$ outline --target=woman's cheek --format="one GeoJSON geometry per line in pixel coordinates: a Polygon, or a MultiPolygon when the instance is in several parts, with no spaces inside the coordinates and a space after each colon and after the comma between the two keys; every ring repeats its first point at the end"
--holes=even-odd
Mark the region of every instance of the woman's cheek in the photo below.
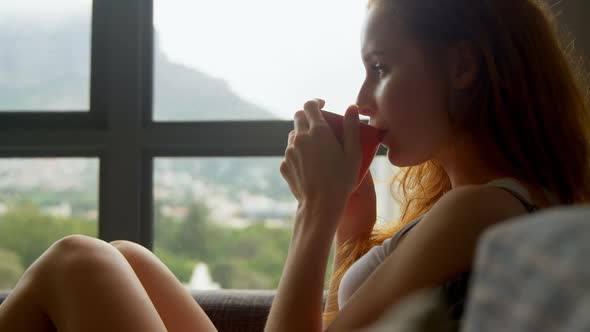
{"type": "Polygon", "coordinates": [[[406,113],[411,112],[412,105],[411,100],[408,99],[408,95],[403,87],[393,87],[387,90],[388,93],[383,94],[383,104],[381,109],[386,110],[387,117],[389,121],[395,121],[397,122],[402,120],[406,117],[406,113]]]}
{"type": "Polygon", "coordinates": [[[400,87],[398,87],[394,79],[385,79],[381,81],[376,90],[376,95],[379,102],[379,110],[383,110],[385,114],[390,115],[394,113],[398,112],[398,105],[401,101],[400,87]]]}

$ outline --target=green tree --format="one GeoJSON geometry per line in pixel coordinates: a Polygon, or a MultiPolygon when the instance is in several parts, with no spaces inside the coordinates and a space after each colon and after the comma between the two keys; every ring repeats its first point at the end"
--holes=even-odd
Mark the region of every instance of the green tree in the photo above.
{"type": "Polygon", "coordinates": [[[192,275],[193,270],[198,262],[198,261],[193,259],[187,258],[177,254],[171,252],[163,248],[157,247],[154,250],[155,255],[170,269],[180,282],[184,283],[188,283],[192,275]]]}
{"type": "Polygon", "coordinates": [[[218,248],[208,263],[211,268],[213,279],[221,284],[223,288],[244,288],[273,289],[277,287],[286,257],[290,238],[290,231],[285,229],[273,229],[265,227],[261,222],[243,229],[225,229],[226,236],[218,244],[218,248]]]}
{"type": "Polygon", "coordinates": [[[96,223],[84,219],[76,218],[57,218],[42,214],[37,206],[29,202],[22,202],[9,207],[9,210],[4,215],[0,216],[0,247],[13,252],[19,256],[24,267],[26,268],[31,264],[46,250],[56,241],[68,235],[75,234],[80,234],[97,237],[97,228],[96,223]]]}
{"type": "Polygon", "coordinates": [[[178,239],[178,243],[181,247],[180,249],[190,256],[196,258],[207,259],[209,255],[207,248],[207,244],[209,211],[205,204],[201,202],[194,202],[190,208],[187,216],[183,223],[181,223],[180,232],[178,239]]]}
{"type": "Polygon", "coordinates": [[[246,261],[238,259],[228,258],[228,260],[212,264],[211,273],[213,280],[219,283],[223,288],[244,289],[272,289],[273,281],[273,276],[255,269],[246,261]]]}
{"type": "Polygon", "coordinates": [[[0,290],[13,288],[24,272],[24,267],[23,267],[19,256],[15,252],[0,248],[0,290]]]}

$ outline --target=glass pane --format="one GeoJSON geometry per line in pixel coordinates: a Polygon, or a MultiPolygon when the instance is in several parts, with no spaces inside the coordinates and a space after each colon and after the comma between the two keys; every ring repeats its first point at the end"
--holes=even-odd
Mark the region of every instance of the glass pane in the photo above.
{"type": "MultiPolygon", "coordinates": [[[[157,158],[155,162],[155,240],[154,251],[173,272],[181,282],[191,289],[213,289],[222,288],[245,289],[276,289],[288,250],[293,220],[297,204],[279,171],[279,167],[282,157],[271,158],[157,158]]],[[[389,220],[396,215],[397,208],[386,204],[389,195],[386,180],[390,178],[394,169],[389,167],[385,157],[377,157],[372,166],[378,197],[379,216],[389,220]]]]}
{"type": "Polygon", "coordinates": [[[91,12],[92,0],[21,0],[21,1],[0,1],[0,45],[4,45],[0,50],[0,111],[80,111],[89,109],[91,12]]]}
{"type": "Polygon", "coordinates": [[[170,0],[154,0],[154,24],[156,29],[154,118],[158,121],[174,121],[292,119],[295,112],[301,108],[306,100],[317,97],[325,99],[327,103],[324,109],[343,114],[348,105],[355,102],[364,74],[360,53],[360,34],[366,3],[356,0],[310,0],[288,1],[262,0],[240,1],[170,0]]]}
{"type": "Polygon", "coordinates": [[[0,159],[0,290],[13,288],[26,268],[35,260],[55,241],[69,234],[82,234],[96,237],[98,229],[97,224],[98,196],[98,160],[77,158],[43,159],[0,159]]]}

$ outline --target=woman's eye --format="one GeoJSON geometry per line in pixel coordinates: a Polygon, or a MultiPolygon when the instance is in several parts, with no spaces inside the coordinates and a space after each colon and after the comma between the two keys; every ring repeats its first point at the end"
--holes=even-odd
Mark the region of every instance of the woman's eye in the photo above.
{"type": "Polygon", "coordinates": [[[383,74],[384,70],[384,68],[381,64],[377,63],[378,64],[375,64],[371,66],[373,70],[379,74],[383,74]]]}

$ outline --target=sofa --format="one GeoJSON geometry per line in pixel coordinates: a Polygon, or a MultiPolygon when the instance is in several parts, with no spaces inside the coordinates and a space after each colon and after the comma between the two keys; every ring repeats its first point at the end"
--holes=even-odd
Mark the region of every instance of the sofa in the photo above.
{"type": "Polygon", "coordinates": [[[571,207],[556,207],[509,220],[488,229],[479,239],[464,313],[459,327],[448,319],[437,289],[428,289],[417,292],[386,311],[371,327],[362,332],[416,332],[420,331],[437,332],[487,332],[508,331],[529,332],[590,331],[590,204],[571,207]]]}
{"type": "MultiPolygon", "coordinates": [[[[590,205],[569,207],[557,207],[509,220],[487,230],[479,240],[461,331],[469,332],[506,331],[538,332],[569,331],[590,331],[590,205]]],[[[218,290],[214,291],[192,291],[192,295],[211,319],[220,332],[238,331],[243,332],[262,331],[275,294],[275,290],[218,290]]],[[[433,312],[434,293],[418,292],[395,307],[387,310],[373,326],[362,331],[369,332],[392,331],[396,332],[425,331],[444,331],[433,328],[425,328],[419,322],[433,312]]],[[[8,294],[0,291],[0,305],[8,294]]]]}
{"type": "MultiPolygon", "coordinates": [[[[217,328],[219,332],[256,332],[263,331],[264,325],[273,299],[276,292],[275,290],[217,290],[203,291],[193,290],[191,292],[193,297],[201,306],[217,328]]],[[[10,291],[0,291],[0,305],[8,295],[10,291]]]]}

